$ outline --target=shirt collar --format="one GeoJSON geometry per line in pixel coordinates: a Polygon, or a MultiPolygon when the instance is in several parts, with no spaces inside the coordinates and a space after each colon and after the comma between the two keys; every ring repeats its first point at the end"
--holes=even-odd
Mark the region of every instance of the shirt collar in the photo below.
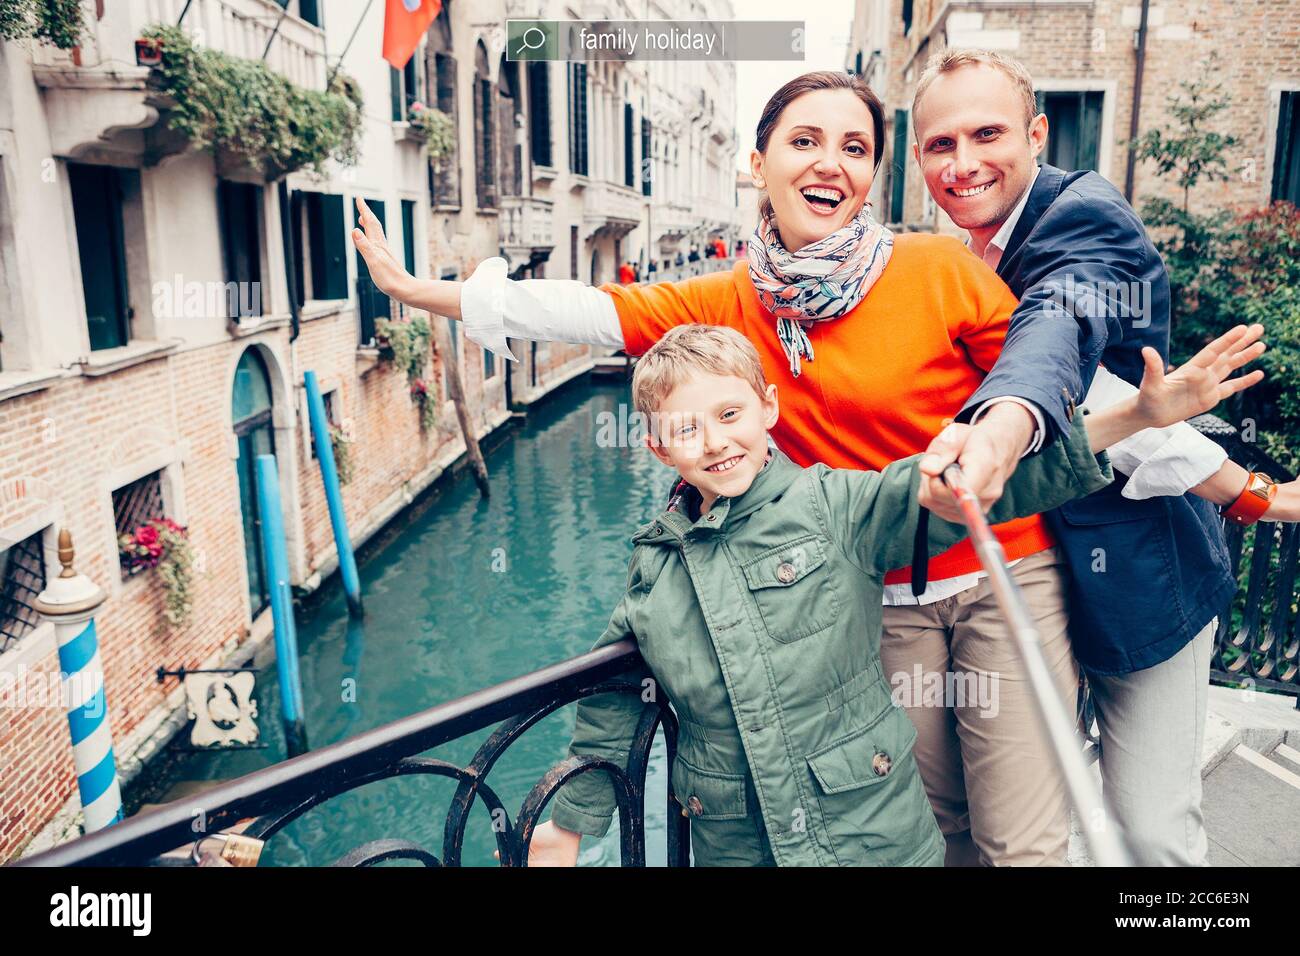
{"type": "Polygon", "coordinates": [[[1035,165],[1035,171],[1015,208],[1003,223],[998,231],[989,242],[982,257],[985,262],[992,268],[996,269],[1021,217],[1026,206],[1035,183],[1041,172],[1041,166],[1035,165]]]}

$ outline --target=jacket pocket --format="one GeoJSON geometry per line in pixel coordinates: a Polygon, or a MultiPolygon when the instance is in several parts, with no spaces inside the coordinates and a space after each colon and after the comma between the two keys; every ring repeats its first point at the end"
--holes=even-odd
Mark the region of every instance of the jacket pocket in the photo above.
{"type": "Polygon", "coordinates": [[[917,738],[917,731],[904,712],[891,704],[870,726],[807,756],[807,762],[823,793],[836,794],[882,783],[892,774],[897,764],[910,753],[917,738]]]}
{"type": "Polygon", "coordinates": [[[748,815],[746,796],[745,775],[699,769],[685,760],[679,754],[674,761],[670,777],[675,799],[690,819],[713,820],[742,820],[748,815]]]}
{"type": "Polygon", "coordinates": [[[929,851],[941,854],[942,840],[911,751],[918,734],[904,711],[891,705],[873,724],[805,757],[812,777],[823,824],[825,844],[840,865],[906,865],[916,862],[929,851]]]}
{"type": "Polygon", "coordinates": [[[827,565],[828,543],[819,535],[808,535],[783,544],[745,562],[740,566],[770,638],[782,643],[791,643],[830,627],[837,620],[839,604],[830,569],[827,565]]]}

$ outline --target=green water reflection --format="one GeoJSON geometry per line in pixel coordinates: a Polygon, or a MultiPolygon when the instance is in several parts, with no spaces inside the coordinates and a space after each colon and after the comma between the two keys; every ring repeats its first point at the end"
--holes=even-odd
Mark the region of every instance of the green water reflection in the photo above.
{"type": "MultiPolygon", "coordinates": [[[[662,500],[670,474],[641,447],[597,447],[601,413],[615,414],[628,399],[626,386],[580,381],[548,400],[487,457],[493,496],[484,503],[469,476],[460,476],[435,497],[401,515],[360,561],[366,618],[351,623],[337,579],[299,618],[298,629],[309,738],[313,748],[331,744],[453,698],[588,650],[603,628],[625,583],[630,533],[662,500]],[[355,704],[344,701],[350,681],[355,681],[355,704]]],[[[330,800],[270,840],[262,865],[328,865],[362,842],[387,837],[409,838],[439,856],[452,782],[432,778],[406,778],[378,783],[330,800]]],[[[258,674],[259,722],[268,750],[169,756],[155,761],[129,788],[128,810],[156,800],[179,781],[234,778],[285,759],[274,665],[258,674]]],[[[487,779],[513,815],[539,776],[563,755],[574,716],[572,705],[536,725],[504,755],[487,779]]],[[[657,866],[664,860],[665,755],[659,741],[649,770],[648,860],[657,866]]],[[[465,840],[465,865],[493,865],[490,819],[479,803],[465,840]]],[[[582,865],[617,865],[617,824],[603,841],[584,840],[582,865]]],[[[432,750],[429,754],[464,765],[487,732],[432,750]]]]}

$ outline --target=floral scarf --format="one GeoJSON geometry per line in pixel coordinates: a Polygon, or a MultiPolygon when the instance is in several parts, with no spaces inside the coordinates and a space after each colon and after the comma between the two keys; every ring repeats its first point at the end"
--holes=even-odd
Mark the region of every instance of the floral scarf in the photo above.
{"type": "Polygon", "coordinates": [[[801,358],[813,361],[813,349],[805,329],[813,322],[838,318],[854,308],[881,275],[892,253],[893,233],[871,218],[870,203],[866,203],[850,223],[820,240],[791,253],[784,246],[771,216],[762,218],[748,246],[749,274],[763,305],[777,318],[777,332],[795,378],[800,374],[801,358]]]}

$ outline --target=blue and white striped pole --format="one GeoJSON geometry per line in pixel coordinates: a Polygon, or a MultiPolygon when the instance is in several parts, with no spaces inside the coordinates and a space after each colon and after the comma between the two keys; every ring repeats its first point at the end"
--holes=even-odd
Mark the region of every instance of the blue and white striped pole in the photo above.
{"type": "Polygon", "coordinates": [[[87,577],[73,570],[74,554],[70,532],[65,528],[59,531],[58,554],[63,571],[39,595],[33,606],[43,616],[54,624],[62,679],[63,699],[66,704],[80,798],[85,818],[84,831],[90,833],[107,827],[124,819],[103,681],[103,674],[93,615],[106,599],[104,592],[87,577]]]}

